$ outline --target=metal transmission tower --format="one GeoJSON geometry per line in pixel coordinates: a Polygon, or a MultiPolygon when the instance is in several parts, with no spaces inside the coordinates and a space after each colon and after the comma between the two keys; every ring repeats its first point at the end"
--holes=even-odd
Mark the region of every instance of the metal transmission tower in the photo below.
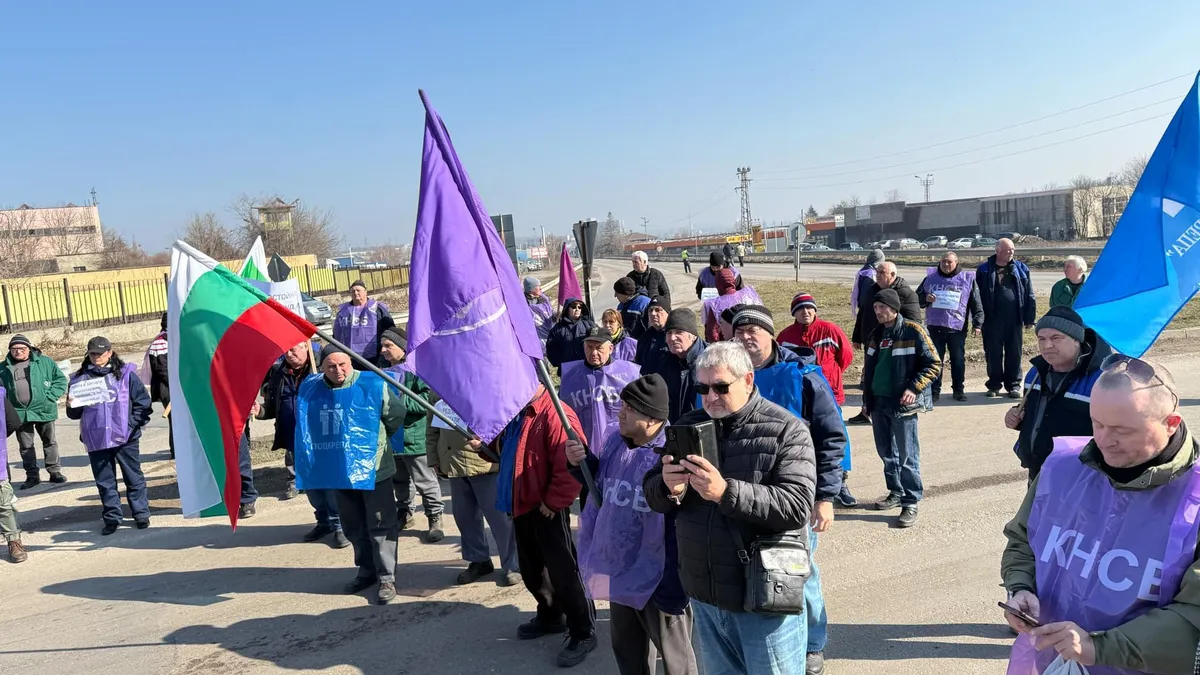
{"type": "Polygon", "coordinates": [[[922,185],[924,189],[924,202],[928,203],[930,200],[930,189],[934,182],[933,174],[929,173],[923,178],[918,175],[914,176],[922,185]]]}
{"type": "Polygon", "coordinates": [[[740,167],[736,170],[739,177],[739,186],[735,189],[741,192],[741,229],[748,234],[751,230],[752,217],[750,204],[749,185],[751,181],[749,177],[751,167],[740,167]]]}

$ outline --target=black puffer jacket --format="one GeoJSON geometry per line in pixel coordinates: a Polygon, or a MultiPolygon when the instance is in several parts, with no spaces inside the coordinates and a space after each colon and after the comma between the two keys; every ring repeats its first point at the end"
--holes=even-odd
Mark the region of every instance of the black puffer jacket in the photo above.
{"type": "MultiPolygon", "coordinates": [[[[721,458],[720,472],[729,484],[719,503],[709,502],[689,488],[679,506],[669,498],[660,463],[646,474],[643,486],[645,498],[653,511],[675,514],[681,579],[688,596],[731,612],[744,612],[745,570],[730,528],[738,528],[747,547],[756,537],[802,529],[808,522],[813,507],[816,481],[815,451],[808,428],[798,417],[761,397],[755,390],[747,404],[735,414],[716,422],[721,458]]],[[[684,416],[679,424],[694,424],[711,419],[702,408],[684,416]]]]}
{"type": "Polygon", "coordinates": [[[664,337],[662,341],[663,349],[654,348],[645,358],[645,362],[640,363],[642,375],[657,374],[662,377],[668,389],[669,399],[669,421],[674,425],[683,415],[698,408],[698,397],[694,389],[695,381],[694,365],[707,346],[703,340],[697,339],[681,359],[667,350],[664,337]]]}
{"type": "MultiPolygon", "coordinates": [[[[877,282],[870,285],[865,293],[860,292],[858,299],[859,305],[851,337],[853,343],[864,344],[868,341],[872,333],[878,325],[878,321],[874,312],[874,297],[882,288],[877,282]]],[[[918,323],[922,323],[924,319],[917,294],[902,277],[897,277],[889,287],[897,292],[901,303],[900,314],[904,319],[918,323]]]]}

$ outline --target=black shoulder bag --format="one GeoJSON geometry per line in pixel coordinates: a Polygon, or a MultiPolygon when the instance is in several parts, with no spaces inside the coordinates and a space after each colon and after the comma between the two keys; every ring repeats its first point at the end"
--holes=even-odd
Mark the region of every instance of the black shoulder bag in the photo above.
{"type": "Polygon", "coordinates": [[[743,607],[747,612],[765,614],[792,615],[804,613],[804,585],[811,572],[809,552],[809,536],[807,528],[779,534],[755,537],[748,548],[736,523],[730,523],[732,536],[738,548],[738,555],[745,568],[746,587],[743,607]]]}

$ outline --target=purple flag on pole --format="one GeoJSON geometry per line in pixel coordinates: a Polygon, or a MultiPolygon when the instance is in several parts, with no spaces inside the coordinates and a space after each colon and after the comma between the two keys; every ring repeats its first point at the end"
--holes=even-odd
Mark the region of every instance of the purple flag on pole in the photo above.
{"type": "Polygon", "coordinates": [[[561,248],[558,293],[558,303],[561,311],[567,299],[574,298],[582,301],[584,298],[565,242],[561,248]]]}
{"type": "Polygon", "coordinates": [[[415,374],[424,379],[483,441],[490,442],[531,399],[538,383],[532,359],[542,358],[542,350],[521,285],[504,246],[458,158],[442,120],[421,91],[426,114],[419,201],[411,263],[408,334],[409,346],[408,359],[415,374]]]}

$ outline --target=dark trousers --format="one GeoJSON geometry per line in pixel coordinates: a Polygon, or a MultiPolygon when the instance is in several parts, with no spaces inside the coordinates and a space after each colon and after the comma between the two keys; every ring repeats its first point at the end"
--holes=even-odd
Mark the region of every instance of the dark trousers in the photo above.
{"type": "Polygon", "coordinates": [[[683,259],[683,265],[685,273],[691,274],[691,267],[689,259],[683,259]]]}
{"type": "Polygon", "coordinates": [[[240,503],[244,505],[256,503],[258,493],[254,485],[251,461],[249,432],[244,432],[239,447],[239,470],[241,481],[241,498],[240,503]]]}
{"type": "MultiPolygon", "coordinates": [[[[929,334],[938,355],[939,362],[944,364],[947,349],[949,351],[952,382],[953,391],[957,393],[964,391],[965,369],[965,348],[966,332],[961,330],[954,330],[948,327],[930,326],[929,334]]],[[[940,394],[943,376],[946,370],[944,366],[932,386],[932,393],[936,395],[940,394]]]]}
{"type": "Polygon", "coordinates": [[[695,675],[699,672],[691,639],[692,625],[691,607],[687,608],[682,616],[661,612],[651,599],[642,610],[615,603],[610,603],[610,622],[611,642],[619,672],[623,675],[655,675],[657,657],[661,654],[666,675],[695,675]]]}
{"type": "Polygon", "coordinates": [[[357,577],[364,579],[377,580],[381,583],[394,583],[399,527],[392,483],[390,477],[377,482],[373,490],[336,490],[336,496],[343,532],[353,545],[354,561],[358,568],[357,577]]]}
{"type": "Polygon", "coordinates": [[[1022,359],[1023,327],[1019,320],[1006,318],[998,320],[989,316],[985,318],[982,334],[987,370],[987,380],[986,387],[989,391],[1002,389],[1013,390],[1020,388],[1022,378],[1021,367],[1022,359]]]}
{"type": "Polygon", "coordinates": [[[879,397],[870,415],[877,452],[883,463],[885,482],[890,494],[899,496],[902,506],[916,505],[923,497],[923,485],[920,473],[920,454],[917,413],[898,416],[899,403],[896,397],[879,397]]]}
{"type": "Polygon", "coordinates": [[[581,639],[592,634],[594,626],[594,606],[585,594],[578,568],[576,548],[570,531],[569,510],[564,509],[547,518],[537,509],[531,512],[514,518],[513,522],[520,569],[526,587],[537,602],[537,618],[545,624],[558,623],[565,616],[571,636],[581,639]]]}
{"type": "Polygon", "coordinates": [[[102,519],[107,523],[120,523],[123,517],[120,495],[116,480],[116,469],[119,464],[126,491],[126,496],[134,519],[139,521],[148,520],[150,516],[145,479],[140,464],[140,440],[136,440],[121,446],[87,453],[102,505],[102,519]]]}
{"type": "Polygon", "coordinates": [[[16,432],[23,467],[28,475],[37,475],[39,470],[34,442],[35,433],[41,440],[45,462],[45,468],[51,473],[59,473],[61,469],[59,452],[55,437],[55,422],[26,422],[19,427],[16,432]]]}

